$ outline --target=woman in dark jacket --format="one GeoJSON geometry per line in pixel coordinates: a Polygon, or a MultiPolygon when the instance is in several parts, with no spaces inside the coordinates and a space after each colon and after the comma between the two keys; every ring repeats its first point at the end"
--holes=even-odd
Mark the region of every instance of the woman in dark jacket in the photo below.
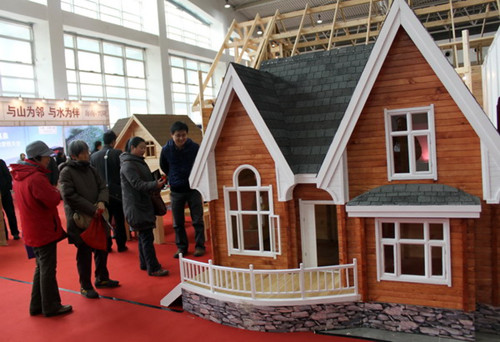
{"type": "Polygon", "coordinates": [[[132,229],[138,232],[139,238],[139,246],[140,268],[148,271],[149,276],[164,276],[168,275],[168,271],[163,269],[157,259],[153,243],[154,239],[153,230],[156,225],[156,218],[151,199],[151,193],[154,191],[159,191],[165,183],[165,179],[160,179],[155,181],[148,166],[145,162],[143,156],[146,150],[146,145],[145,140],[139,137],[132,137],[127,144],[127,151],[120,155],[121,167],[120,172],[124,214],[128,223],[132,229]]]}
{"type": "Polygon", "coordinates": [[[69,242],[74,244],[77,248],[77,267],[80,279],[81,289],[81,294],[88,298],[100,298],[92,285],[91,279],[92,261],[92,253],[94,254],[95,266],[95,286],[99,288],[119,286],[119,282],[110,279],[107,264],[108,252],[103,250],[94,250],[81,239],[80,235],[85,229],[77,226],[73,217],[74,212],[92,217],[105,209],[105,204],[108,200],[108,191],[105,184],[96,171],[90,164],[89,160],[90,156],[88,145],[82,140],[75,140],[69,146],[70,160],[60,165],[60,171],[59,184],[64,202],[65,213],[67,220],[67,230],[69,238],[69,242]]]}

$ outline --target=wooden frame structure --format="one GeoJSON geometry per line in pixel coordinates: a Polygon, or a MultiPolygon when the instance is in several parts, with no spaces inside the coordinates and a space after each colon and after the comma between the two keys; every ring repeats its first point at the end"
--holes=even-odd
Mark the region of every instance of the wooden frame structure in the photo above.
{"type": "MultiPolygon", "coordinates": [[[[334,3],[313,8],[306,4],[304,9],[287,13],[280,13],[277,9],[273,16],[261,17],[258,13],[253,20],[239,23],[233,20],[221,46],[206,77],[200,84],[200,95],[205,90],[224,52],[229,51],[234,57],[234,61],[258,69],[262,61],[275,58],[291,57],[298,54],[321,50],[328,50],[347,45],[367,44],[373,42],[378,35],[393,0],[338,0],[334,3]],[[323,23],[317,24],[317,16],[321,16],[323,23]]],[[[409,5],[431,35],[437,32],[448,32],[450,42],[440,45],[441,50],[452,49],[453,65],[457,68],[461,66],[458,57],[458,51],[464,49],[464,43],[457,35],[469,22],[476,26],[481,26],[480,37],[468,40],[469,48],[476,49],[478,64],[482,64],[482,48],[491,45],[493,36],[483,36],[487,22],[500,17],[500,0],[470,0],[458,1],[450,0],[439,5],[429,4],[414,5],[414,1],[408,0],[409,5]]],[[[213,99],[201,99],[199,95],[193,104],[193,110],[212,106],[213,99]]]]}

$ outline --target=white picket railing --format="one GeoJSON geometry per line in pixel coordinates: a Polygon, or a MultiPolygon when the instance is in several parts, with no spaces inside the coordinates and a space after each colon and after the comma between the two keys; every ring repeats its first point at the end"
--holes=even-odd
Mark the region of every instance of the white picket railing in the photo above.
{"type": "Polygon", "coordinates": [[[311,299],[315,298],[348,297],[358,296],[357,267],[356,258],[352,264],[306,268],[301,263],[299,268],[295,269],[272,270],[254,269],[252,264],[248,269],[235,268],[213,265],[211,260],[207,263],[186,259],[181,256],[180,261],[181,282],[195,288],[199,288],[214,294],[242,297],[254,300],[270,300],[274,301],[296,299],[311,299]]]}

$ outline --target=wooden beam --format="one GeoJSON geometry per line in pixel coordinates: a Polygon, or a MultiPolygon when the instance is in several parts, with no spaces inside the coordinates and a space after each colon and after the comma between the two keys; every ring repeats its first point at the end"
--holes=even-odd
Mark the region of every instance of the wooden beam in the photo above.
{"type": "Polygon", "coordinates": [[[302,28],[303,28],[305,17],[306,17],[309,6],[309,5],[310,4],[306,3],[305,8],[303,12],[302,18],[298,30],[297,28],[297,32],[293,48],[292,49],[291,56],[294,56],[296,51],[297,45],[299,41],[302,28]]]}
{"type": "Polygon", "coordinates": [[[269,40],[269,38],[274,29],[276,19],[279,14],[279,10],[276,10],[274,15],[271,21],[269,21],[265,31],[262,39],[257,50],[256,60],[254,66],[254,68],[259,68],[265,54],[264,52],[268,52],[266,48],[268,44],[269,40]]]}
{"type": "MultiPolygon", "coordinates": [[[[226,35],[223,43],[217,54],[214,59],[214,61],[211,66],[202,87],[202,91],[203,93],[214,72],[220,59],[226,48],[227,41],[228,42],[229,42],[231,35],[234,30],[236,26],[236,20],[233,20],[228,31],[226,35]]],[[[194,102],[192,106],[192,110],[193,109],[200,103],[200,96],[198,93],[198,95],[194,102]]],[[[200,104],[200,109],[200,111],[202,107],[200,104]]]]}
{"type": "Polygon", "coordinates": [[[248,47],[249,42],[254,32],[256,27],[260,20],[260,15],[261,14],[257,13],[253,22],[253,24],[250,29],[246,33],[241,50],[241,53],[238,54],[238,56],[235,61],[237,63],[241,63],[242,58],[248,47]]]}
{"type": "Polygon", "coordinates": [[[339,5],[341,0],[337,0],[337,2],[335,8],[333,19],[331,27],[330,35],[329,39],[328,46],[327,50],[330,50],[332,48],[332,44],[335,31],[335,27],[338,9],[339,9],[339,5]]]}

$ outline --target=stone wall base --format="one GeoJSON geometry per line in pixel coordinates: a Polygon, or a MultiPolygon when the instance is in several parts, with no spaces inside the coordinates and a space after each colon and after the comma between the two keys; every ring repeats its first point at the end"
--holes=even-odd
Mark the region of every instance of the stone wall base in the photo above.
{"type": "Polygon", "coordinates": [[[251,330],[269,332],[285,332],[327,330],[354,328],[373,328],[397,332],[421,334],[432,336],[468,341],[474,341],[476,328],[482,332],[500,334],[500,309],[484,305],[478,305],[478,311],[469,313],[463,311],[401,304],[352,302],[343,303],[290,306],[257,306],[221,301],[183,290],[182,298],[184,310],[208,320],[229,326],[251,330]]]}

